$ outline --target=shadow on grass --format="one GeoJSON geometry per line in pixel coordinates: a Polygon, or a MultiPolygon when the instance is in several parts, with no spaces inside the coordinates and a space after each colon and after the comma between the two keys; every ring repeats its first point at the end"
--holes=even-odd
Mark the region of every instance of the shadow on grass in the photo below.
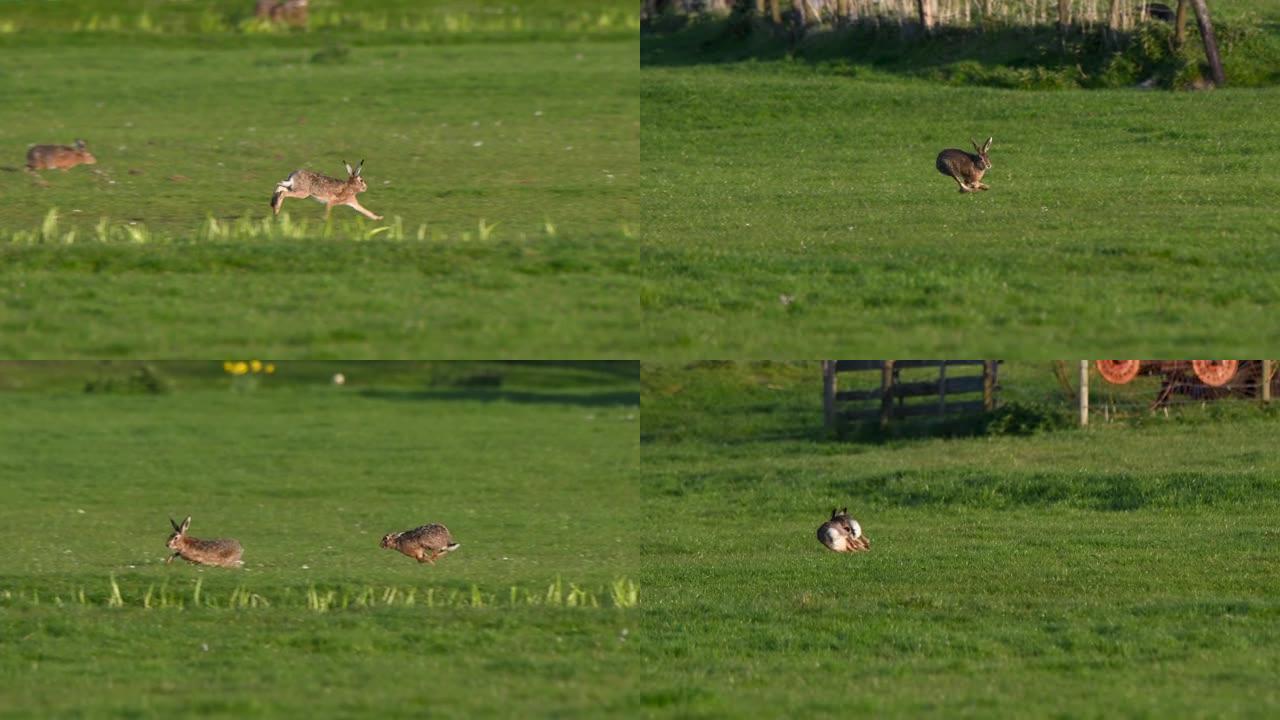
{"type": "Polygon", "coordinates": [[[508,390],[489,388],[458,388],[456,389],[419,390],[371,389],[360,391],[360,396],[371,399],[404,402],[506,402],[522,404],[574,405],[584,407],[619,407],[639,405],[639,391],[625,391],[585,392],[579,393],[508,390]]]}

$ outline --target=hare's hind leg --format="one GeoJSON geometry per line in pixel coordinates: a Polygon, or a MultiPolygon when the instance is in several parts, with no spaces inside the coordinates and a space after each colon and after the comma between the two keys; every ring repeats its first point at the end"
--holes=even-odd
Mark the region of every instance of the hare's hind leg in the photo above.
{"type": "Polygon", "coordinates": [[[967,185],[959,176],[955,175],[950,176],[956,181],[959,186],[959,192],[963,193],[967,192],[971,192],[974,190],[967,185]]]}

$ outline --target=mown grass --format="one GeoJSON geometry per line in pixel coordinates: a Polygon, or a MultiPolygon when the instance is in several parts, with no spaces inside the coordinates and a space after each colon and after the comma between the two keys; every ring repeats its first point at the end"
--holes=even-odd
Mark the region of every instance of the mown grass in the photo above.
{"type": "MultiPolygon", "coordinates": [[[[212,249],[111,248],[97,251],[126,266],[145,256],[155,276],[122,273],[25,275],[16,270],[49,252],[28,243],[93,240],[104,226],[113,240],[182,242],[209,239],[211,223],[222,229],[263,222],[275,183],[303,166],[334,176],[363,157],[369,189],[360,201],[386,220],[368,221],[347,208],[336,208],[331,226],[323,226],[323,206],[311,201],[286,201],[294,229],[283,243],[263,243],[254,250],[296,254],[292,278],[244,267],[231,294],[252,301],[238,312],[270,317],[260,327],[279,342],[308,317],[276,312],[301,296],[326,295],[326,284],[339,287],[326,304],[356,325],[377,326],[388,310],[435,327],[412,343],[437,357],[519,355],[600,356],[627,343],[626,335],[599,328],[638,322],[635,234],[638,227],[638,108],[635,34],[562,31],[554,36],[360,30],[263,35],[214,32],[178,34],[80,33],[56,30],[0,34],[8,101],[0,114],[0,164],[5,206],[0,213],[0,237],[10,244],[2,287],[27,289],[0,309],[9,327],[33,328],[14,357],[85,356],[93,351],[56,331],[47,335],[38,327],[61,322],[49,306],[120,328],[137,322],[122,305],[160,294],[183,320],[209,311],[211,296],[230,293],[217,277],[197,273],[175,284],[186,252],[218,254],[212,249]],[[361,266],[379,267],[377,250],[337,251],[351,262],[332,273],[317,273],[332,245],[321,240],[399,239],[429,243],[415,252],[432,258],[439,283],[358,273],[361,266]],[[42,183],[20,171],[29,144],[69,142],[86,138],[98,164],[42,173],[42,183]],[[595,274],[586,282],[572,269],[529,272],[521,257],[545,252],[526,240],[548,238],[595,274]],[[470,258],[484,266],[491,283],[466,284],[470,258]],[[58,212],[56,239],[41,232],[53,208],[58,212]],[[103,299],[75,303],[68,285],[103,299]],[[504,330],[472,335],[466,326],[504,326],[504,330]]],[[[150,315],[151,340],[141,341],[121,331],[114,354],[189,356],[210,348],[191,326],[150,315]]],[[[292,357],[356,352],[369,358],[400,355],[403,337],[365,329],[365,347],[290,343],[292,357]]],[[[202,325],[238,334],[233,313],[204,319],[202,325]]],[[[539,18],[584,10],[579,3],[528,11],[539,18]]],[[[371,4],[361,11],[399,12],[371,4]]],[[[32,8],[32,18],[53,10],[32,8]]]]}
{"type": "MultiPolygon", "coordinates": [[[[1277,462],[1268,448],[1277,427],[1272,413],[1241,414],[1232,421],[1195,420],[1109,425],[1017,437],[831,442],[821,433],[820,376],[815,365],[721,365],[690,368],[645,364],[643,374],[642,490],[648,515],[663,518],[664,532],[642,544],[644,603],[640,652],[646,660],[646,700],[656,714],[717,716],[766,707],[790,716],[823,711],[893,716],[1267,715],[1280,705],[1280,696],[1270,679],[1280,661],[1277,563],[1267,549],[1275,540],[1277,462]],[[843,557],[821,548],[813,534],[833,505],[850,506],[872,544],[870,553],[843,557]]],[[[1041,393],[1054,384],[1035,367],[1011,369],[1041,393]]]]}
{"type": "Polygon", "coordinates": [[[851,78],[780,62],[643,69],[644,286],[641,295],[646,337],[659,355],[668,357],[838,355],[837,348],[859,347],[861,354],[951,354],[983,337],[982,353],[1013,356],[1082,355],[1089,346],[1130,347],[1140,355],[1184,356],[1217,348],[1242,348],[1276,327],[1268,309],[1280,290],[1267,258],[1276,253],[1280,226],[1266,199],[1276,194],[1277,128],[1270,118],[1280,99],[1276,88],[1177,94],[1109,90],[1048,92],[946,87],[874,73],[851,78]],[[932,166],[939,150],[994,135],[989,193],[962,194],[932,166]]]}
{"type": "Polygon", "coordinates": [[[619,357],[636,354],[638,314],[633,279],[639,272],[630,240],[586,235],[576,239],[451,243],[321,240],[226,243],[181,242],[172,244],[0,246],[7,282],[0,286],[0,352],[7,357],[171,357],[198,354],[224,355],[248,352],[279,357],[339,358],[486,357],[559,358],[576,348],[584,356],[619,357]]]}
{"type": "MultiPolygon", "coordinates": [[[[540,383],[536,366],[516,365],[504,386],[430,390],[431,368],[353,363],[342,365],[354,383],[337,388],[326,377],[334,366],[284,363],[252,391],[235,390],[215,364],[203,372],[190,363],[159,371],[185,379],[170,393],[82,392],[74,376],[98,377],[96,363],[42,369],[17,364],[0,368],[9,378],[26,378],[43,389],[0,394],[0,473],[20,480],[0,487],[0,539],[8,550],[0,563],[0,637],[5,647],[0,704],[13,715],[202,714],[280,715],[321,706],[364,715],[412,704],[442,717],[508,716],[512,712],[590,717],[602,703],[625,697],[635,682],[620,670],[633,610],[613,607],[612,584],[635,573],[636,382],[607,369],[550,367],[540,383]],[[245,547],[243,570],[163,564],[169,516],[190,513],[196,537],[236,536],[245,547]],[[430,521],[445,522],[462,547],[432,568],[377,546],[383,533],[430,521]],[[568,606],[574,586],[595,596],[598,608],[577,601],[568,606]],[[541,600],[509,602],[512,586],[541,600]],[[572,370],[584,380],[566,387],[572,370]]],[[[494,373],[494,366],[462,367],[458,376],[494,373]]]]}

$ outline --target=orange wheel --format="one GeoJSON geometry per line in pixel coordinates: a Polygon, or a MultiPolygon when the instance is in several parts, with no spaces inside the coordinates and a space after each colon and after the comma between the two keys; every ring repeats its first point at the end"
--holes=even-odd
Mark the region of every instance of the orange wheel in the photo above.
{"type": "Polygon", "coordinates": [[[1108,382],[1114,384],[1125,384],[1133,380],[1139,372],[1141,364],[1141,360],[1096,360],[1095,366],[1102,377],[1108,382]]]}
{"type": "Polygon", "coordinates": [[[1218,387],[1226,385],[1236,375],[1240,362],[1236,360],[1192,360],[1192,366],[1195,374],[1200,381],[1209,386],[1218,387]]]}

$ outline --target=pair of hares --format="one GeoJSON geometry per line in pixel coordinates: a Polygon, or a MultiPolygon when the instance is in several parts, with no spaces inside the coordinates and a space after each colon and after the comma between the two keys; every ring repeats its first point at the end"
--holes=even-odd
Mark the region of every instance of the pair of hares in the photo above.
{"type": "MultiPolygon", "coordinates": [[[[180,525],[170,519],[174,531],[166,544],[173,553],[165,562],[170,564],[174,558],[180,557],[194,564],[212,565],[226,567],[237,567],[242,565],[242,547],[238,541],[231,539],[202,540],[185,534],[192,521],[188,515],[180,525]]],[[[380,547],[394,549],[423,563],[434,564],[435,560],[459,547],[445,526],[436,522],[409,530],[384,536],[380,547]]]]}
{"type": "Polygon", "coordinates": [[[860,524],[850,516],[847,508],[837,510],[833,508],[830,520],[822,524],[817,531],[817,536],[820,542],[830,550],[843,553],[864,551],[869,550],[870,544],[868,539],[863,535],[860,524]]]}
{"type": "Polygon", "coordinates": [[[984,191],[990,188],[980,181],[986,171],[992,167],[988,154],[994,138],[989,137],[981,147],[971,137],[971,143],[978,154],[973,154],[954,148],[944,150],[937,156],[936,167],[940,173],[952,177],[959,185],[959,191],[963,193],[967,192],[984,191]]]}
{"type": "Polygon", "coordinates": [[[74,146],[58,145],[35,145],[28,150],[26,158],[26,169],[31,170],[60,169],[64,171],[81,164],[96,164],[96,158],[88,151],[84,140],[76,139],[74,146]]]}
{"type": "Polygon", "coordinates": [[[326,205],[326,220],[334,206],[345,204],[373,220],[381,220],[382,216],[373,213],[362,206],[357,199],[356,195],[367,190],[367,185],[361,174],[364,159],[354,169],[343,160],[348,176],[345,181],[305,169],[296,170],[277,185],[271,200],[271,206],[275,214],[279,214],[284,198],[312,198],[326,205]]]}

